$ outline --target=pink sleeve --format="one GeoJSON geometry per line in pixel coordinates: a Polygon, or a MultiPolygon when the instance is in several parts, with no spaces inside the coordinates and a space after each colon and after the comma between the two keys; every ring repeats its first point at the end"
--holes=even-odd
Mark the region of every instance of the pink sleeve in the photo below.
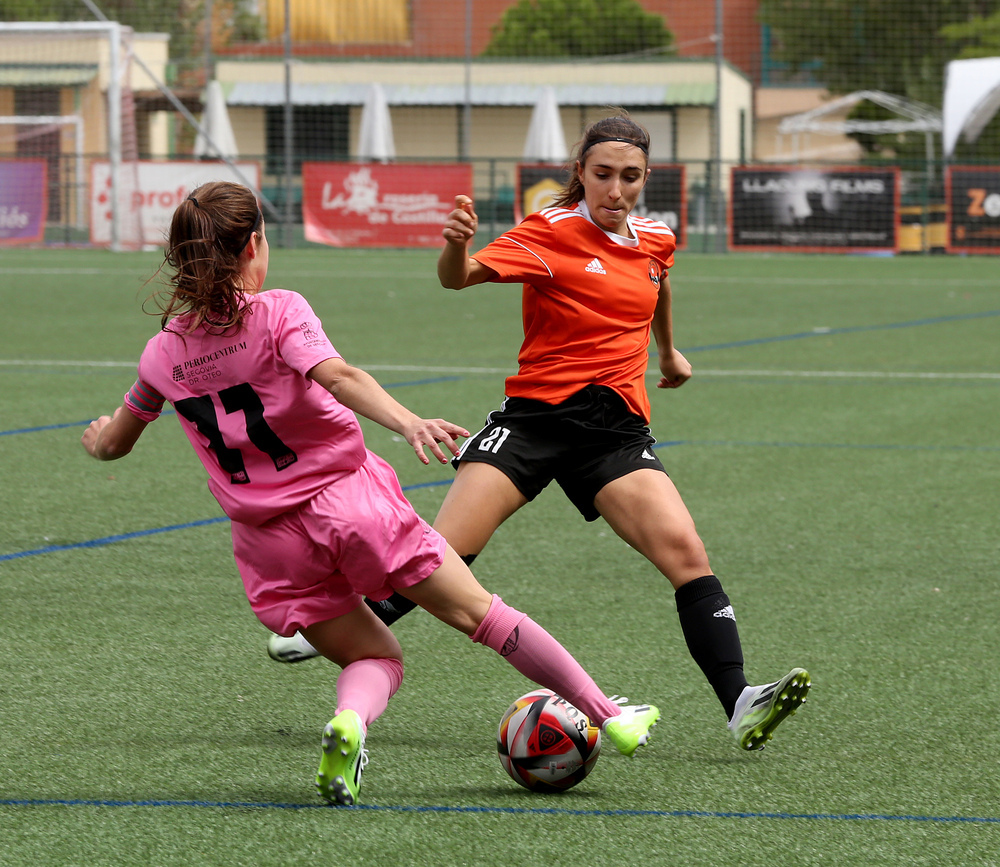
{"type": "Polygon", "coordinates": [[[321,321],[304,298],[296,292],[284,291],[279,294],[271,290],[275,301],[272,305],[272,332],[277,350],[286,364],[304,375],[317,364],[327,359],[341,357],[324,332],[321,321]]]}

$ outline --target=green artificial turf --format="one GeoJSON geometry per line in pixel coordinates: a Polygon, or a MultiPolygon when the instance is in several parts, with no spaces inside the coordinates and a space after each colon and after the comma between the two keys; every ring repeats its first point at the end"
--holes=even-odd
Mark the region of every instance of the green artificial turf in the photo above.
{"type": "MultiPolygon", "coordinates": [[[[762,683],[800,664],[814,676],[811,699],[760,754],[735,749],[716,699],[686,652],[667,582],[602,523],[585,524],[555,487],[503,525],[474,566],[480,581],[546,626],[575,653],[606,691],[657,703],[664,714],[651,742],[632,762],[606,752],[585,782],[559,797],[530,794],[507,778],[494,753],[497,721],[511,700],[531,686],[493,654],[418,611],[395,627],[407,655],[404,685],[369,733],[370,760],[357,809],[326,808],[312,790],[322,727],[334,711],[336,667],[319,661],[280,667],[265,656],[266,631],[250,613],[231,556],[228,527],[174,418],[151,425],[133,454],[118,463],[95,463],[78,444],[87,420],[116,408],[135,377],[135,360],[158,321],[140,311],[157,254],[0,249],[0,768],[0,865],[282,865],[323,862],[364,865],[681,864],[963,865],[1000,863],[1000,736],[997,732],[1000,515],[1000,287],[994,259],[966,257],[678,255],[673,277],[676,342],[696,369],[682,389],[651,394],[659,454],[687,502],[738,615],[750,679],[762,683]]],[[[486,285],[455,294],[436,285],[433,251],[272,250],[270,283],[306,294],[337,348],[415,411],[477,428],[500,400],[520,342],[519,288],[486,285]]],[[[420,465],[402,438],[364,422],[369,445],[393,463],[416,509],[432,520],[452,474],[450,467],[420,465]]]]}

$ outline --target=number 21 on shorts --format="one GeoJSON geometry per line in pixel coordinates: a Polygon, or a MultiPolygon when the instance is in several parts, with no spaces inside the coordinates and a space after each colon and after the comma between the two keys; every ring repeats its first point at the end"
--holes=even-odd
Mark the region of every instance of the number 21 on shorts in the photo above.
{"type": "Polygon", "coordinates": [[[483,451],[488,451],[497,454],[499,450],[510,433],[510,429],[499,427],[493,430],[479,442],[478,448],[483,451]]]}

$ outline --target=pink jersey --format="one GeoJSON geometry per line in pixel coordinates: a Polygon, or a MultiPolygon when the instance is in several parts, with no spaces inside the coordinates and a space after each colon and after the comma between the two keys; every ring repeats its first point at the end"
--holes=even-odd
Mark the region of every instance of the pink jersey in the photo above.
{"type": "MultiPolygon", "coordinates": [[[[304,375],[319,362],[339,356],[307,301],[296,292],[275,289],[251,297],[252,310],[240,331],[214,335],[203,328],[183,337],[171,330],[160,332],[149,341],[139,360],[138,380],[125,398],[125,406],[139,418],[150,422],[159,416],[165,399],[174,406],[183,428],[208,473],[209,488],[231,520],[256,526],[309,500],[335,480],[365,464],[367,452],[357,417],[325,390],[304,375]]],[[[183,316],[172,325],[176,331],[183,331],[183,316]]]]}

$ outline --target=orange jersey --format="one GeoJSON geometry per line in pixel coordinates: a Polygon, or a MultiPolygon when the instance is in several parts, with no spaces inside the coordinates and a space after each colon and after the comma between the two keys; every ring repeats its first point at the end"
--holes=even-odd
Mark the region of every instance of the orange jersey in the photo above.
{"type": "Polygon", "coordinates": [[[523,282],[522,316],[525,338],[518,356],[519,372],[506,380],[506,394],[558,404],[589,384],[608,385],[621,395],[632,412],[649,422],[650,406],[645,384],[651,323],[659,295],[660,275],[672,265],[676,241],[674,233],[662,222],[636,216],[627,218],[636,240],[609,234],[591,221],[584,202],[572,209],[553,207],[529,215],[524,221],[473,255],[476,260],[498,273],[497,282],[523,282]]]}

